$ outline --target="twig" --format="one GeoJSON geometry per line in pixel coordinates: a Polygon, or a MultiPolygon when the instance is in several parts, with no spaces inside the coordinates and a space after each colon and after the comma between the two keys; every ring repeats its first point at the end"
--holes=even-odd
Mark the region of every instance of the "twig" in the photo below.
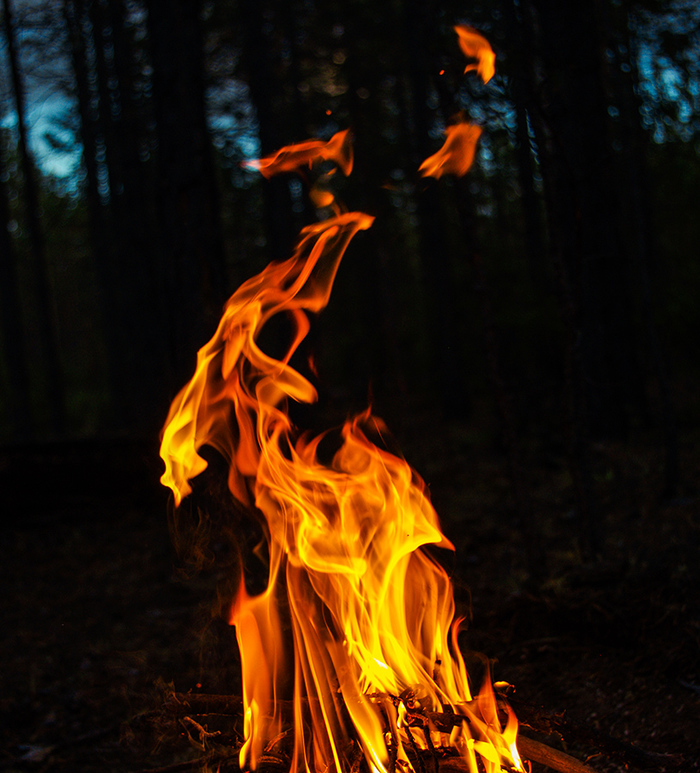
{"type": "Polygon", "coordinates": [[[242,715],[243,703],[241,697],[228,695],[177,693],[171,693],[166,700],[163,707],[169,714],[194,714],[198,715],[206,714],[242,715]]]}
{"type": "Polygon", "coordinates": [[[211,732],[207,731],[204,727],[189,716],[185,716],[180,719],[180,724],[184,727],[187,734],[193,744],[197,746],[201,751],[205,751],[205,740],[221,735],[220,731],[211,732]],[[190,725],[199,734],[199,740],[197,743],[190,732],[190,725]]]}

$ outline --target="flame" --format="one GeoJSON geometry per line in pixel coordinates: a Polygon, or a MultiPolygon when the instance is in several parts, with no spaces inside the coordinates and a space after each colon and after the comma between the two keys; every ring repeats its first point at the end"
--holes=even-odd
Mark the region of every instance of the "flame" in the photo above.
{"type": "MultiPolygon", "coordinates": [[[[172,489],[177,506],[191,490],[190,480],[208,466],[199,452],[205,444],[214,447],[229,461],[229,490],[236,500],[265,517],[269,565],[267,587],[260,595],[249,595],[242,576],[229,616],[235,628],[242,661],[245,741],[240,751],[240,768],[254,771],[276,740],[291,730],[294,740],[291,771],[343,773],[357,765],[362,754],[373,773],[386,773],[397,766],[411,772],[416,750],[449,745],[476,772],[497,773],[505,767],[522,769],[515,745],[517,721],[512,714],[502,729],[490,681],[473,697],[457,638],[460,620],[454,621],[454,602],[449,576],[427,551],[428,546],[453,549],[442,531],[423,482],[404,460],[373,443],[387,430],[369,409],[343,424],[336,453],[326,465],[319,458],[319,445],[325,436],[310,437],[295,430],[286,410],[289,399],[310,404],[318,397],[314,386],[289,363],[310,325],[309,316],[327,305],[341,258],[354,234],[371,226],[374,218],[361,212],[345,212],[303,229],[294,255],[245,282],[228,301],[214,337],[199,351],[195,374],[173,402],[162,435],[163,483],[172,489]],[[294,331],[285,355],[276,360],[261,349],[257,340],[266,323],[279,313],[292,319],[294,331]],[[410,727],[419,712],[426,722],[423,742],[410,727]],[[426,713],[451,712],[447,731],[426,713]]],[[[326,158],[330,143],[306,143],[279,151],[263,168],[271,174],[326,158]]]]}
{"type": "Polygon", "coordinates": [[[473,161],[478,140],[481,134],[481,128],[462,119],[460,122],[446,127],[445,132],[447,138],[439,151],[425,160],[419,168],[423,176],[428,176],[439,178],[444,174],[454,174],[462,177],[469,169],[473,161]]]}
{"type": "Polygon", "coordinates": [[[269,178],[280,173],[295,171],[304,166],[323,160],[335,162],[346,176],[352,171],[353,160],[351,136],[348,129],[335,134],[331,139],[326,142],[314,139],[284,147],[275,153],[261,159],[257,159],[244,162],[245,167],[258,170],[264,177],[269,178]]]}
{"type": "Polygon", "coordinates": [[[488,41],[479,33],[471,27],[464,25],[458,25],[453,28],[457,34],[460,48],[466,57],[478,59],[477,63],[467,65],[464,73],[475,69],[485,84],[495,75],[495,55],[488,41]]]}

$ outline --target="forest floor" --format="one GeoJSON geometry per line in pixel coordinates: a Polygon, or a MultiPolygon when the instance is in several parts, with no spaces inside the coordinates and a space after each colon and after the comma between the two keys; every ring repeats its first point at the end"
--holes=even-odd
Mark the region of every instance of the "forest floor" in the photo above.
{"type": "MultiPolygon", "coordinates": [[[[660,501],[659,454],[650,444],[596,446],[595,472],[600,513],[605,523],[605,554],[601,561],[585,563],[577,547],[578,522],[563,455],[542,443],[524,456],[544,558],[538,580],[529,577],[524,532],[515,513],[503,458],[473,427],[443,424],[428,412],[414,414],[398,434],[409,460],[428,483],[445,532],[457,549],[447,565],[454,578],[458,608],[472,616],[461,646],[487,654],[494,662],[494,678],[515,684],[517,698],[654,752],[684,755],[682,770],[700,770],[700,497],[690,482],[700,480],[700,438],[687,435],[681,450],[684,485],[672,501],[660,501]]],[[[167,525],[167,494],[159,486],[157,448],[128,442],[32,448],[0,455],[0,476],[7,505],[0,559],[3,592],[0,649],[0,770],[134,773],[195,758],[200,752],[153,722],[168,690],[240,694],[239,664],[233,630],[213,612],[217,571],[187,579],[177,573],[167,525]]],[[[567,751],[603,773],[624,770],[620,760],[595,755],[597,749],[572,742],[567,751]]]]}

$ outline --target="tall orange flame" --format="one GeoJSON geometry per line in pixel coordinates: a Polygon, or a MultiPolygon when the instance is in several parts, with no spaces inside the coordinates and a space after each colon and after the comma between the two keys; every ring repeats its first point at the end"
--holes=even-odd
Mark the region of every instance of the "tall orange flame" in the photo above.
{"type": "Polygon", "coordinates": [[[489,43],[482,35],[472,28],[466,25],[458,25],[453,28],[457,34],[460,48],[467,57],[477,59],[477,63],[466,65],[465,73],[474,69],[486,84],[495,75],[495,55],[489,43]]]}
{"type": "Polygon", "coordinates": [[[453,174],[461,177],[467,172],[473,162],[477,143],[481,133],[481,128],[463,120],[445,128],[446,140],[441,149],[424,161],[419,168],[422,175],[438,178],[445,174],[453,174]]]}
{"type": "MultiPolygon", "coordinates": [[[[396,760],[406,772],[413,770],[406,750],[415,743],[407,727],[409,709],[453,712],[459,720],[449,737],[432,725],[427,730],[435,746],[448,744],[467,761],[470,770],[496,773],[506,766],[521,769],[515,745],[517,722],[512,714],[503,730],[489,680],[478,696],[472,697],[465,665],[457,645],[452,589],[446,572],[425,550],[426,546],[453,547],[442,533],[422,481],[404,460],[376,446],[369,437],[383,432],[383,424],[368,410],[343,425],[341,445],[328,465],[319,460],[318,448],[323,436],[313,438],[297,433],[285,409],[289,399],[311,404],[317,398],[314,386],[290,365],[290,359],[309,329],[309,314],[326,306],[341,258],[354,234],[371,226],[372,216],[350,211],[304,229],[294,255],[285,262],[273,264],[242,285],[227,302],[222,319],[211,341],[200,350],[195,374],[173,402],[162,435],[161,455],[166,467],[161,481],[172,489],[177,505],[192,490],[189,481],[207,467],[199,451],[210,444],[230,462],[228,485],[235,499],[263,514],[267,527],[269,570],[267,588],[258,595],[249,595],[242,577],[229,617],[235,627],[242,661],[246,738],[239,755],[242,770],[255,770],[270,742],[292,727],[294,742],[291,771],[350,771],[360,749],[372,773],[386,773],[396,760]],[[292,318],[295,332],[284,356],[276,360],[258,346],[259,333],[271,317],[282,312],[292,318]],[[293,700],[284,700],[289,683],[293,682],[293,700]]],[[[279,151],[276,171],[288,170],[294,152],[279,151]]],[[[300,165],[315,162],[306,152],[295,155],[300,165]]],[[[325,158],[327,145],[317,144],[318,158],[325,158]]]]}

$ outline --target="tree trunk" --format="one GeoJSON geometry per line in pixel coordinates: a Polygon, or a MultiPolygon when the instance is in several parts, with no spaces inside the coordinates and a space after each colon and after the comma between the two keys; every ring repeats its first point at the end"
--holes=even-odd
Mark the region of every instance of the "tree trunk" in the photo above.
{"type": "Polygon", "coordinates": [[[105,256],[105,295],[110,296],[108,328],[112,346],[112,382],[116,415],[119,426],[137,431],[150,430],[162,420],[163,402],[167,394],[167,367],[162,302],[152,228],[152,209],[148,197],[148,183],[140,152],[146,143],[146,120],[139,106],[133,78],[133,44],[125,28],[125,9],[120,0],[91,0],[86,7],[92,28],[97,92],[99,96],[99,126],[102,132],[109,189],[108,193],[110,246],[105,256]]]}
{"type": "MultiPolygon", "coordinates": [[[[613,48],[618,57],[608,67],[606,72],[609,82],[609,89],[619,109],[620,119],[617,125],[619,198],[624,210],[628,225],[626,233],[637,280],[642,321],[646,332],[648,357],[657,383],[660,428],[664,447],[664,497],[669,498],[676,496],[679,479],[679,458],[677,422],[666,353],[654,319],[654,299],[651,287],[650,269],[659,259],[656,243],[645,152],[648,144],[648,138],[640,123],[640,107],[637,72],[638,55],[631,35],[627,9],[607,8],[607,14],[617,13],[619,18],[608,20],[608,26],[619,31],[613,48]]],[[[638,401],[642,404],[646,397],[643,393],[638,395],[638,401]]],[[[640,381],[639,390],[644,389],[640,381]]]]}
{"type": "Polygon", "coordinates": [[[89,59],[86,43],[86,30],[87,18],[84,0],[64,0],[63,10],[68,32],[72,65],[75,78],[80,122],[80,137],[82,145],[82,158],[86,174],[85,192],[89,218],[89,236],[98,279],[102,303],[102,327],[105,338],[109,371],[109,383],[112,394],[110,423],[129,424],[127,397],[133,386],[123,355],[124,341],[122,321],[116,291],[116,284],[113,268],[115,257],[107,208],[100,190],[100,175],[98,159],[104,149],[105,133],[91,84],[97,80],[89,59]]]}
{"type": "Polygon", "coordinates": [[[565,396],[564,425],[568,451],[568,463],[575,491],[579,527],[578,540],[581,553],[589,558],[599,554],[602,548],[602,526],[594,494],[590,455],[589,384],[589,366],[583,355],[581,342],[586,338],[581,317],[581,294],[577,289],[580,285],[577,205],[567,166],[561,156],[562,143],[551,122],[549,113],[557,104],[545,91],[546,78],[540,54],[542,32],[535,4],[527,0],[509,6],[509,18],[514,32],[513,39],[518,39],[515,58],[514,95],[531,119],[536,138],[543,181],[549,250],[561,313],[566,332],[564,359],[565,396]]]}
{"type": "Polygon", "coordinates": [[[98,157],[101,131],[99,125],[99,116],[92,106],[93,100],[92,90],[90,86],[91,74],[84,37],[85,11],[84,0],[64,0],[63,11],[69,38],[71,58],[76,87],[80,120],[80,137],[82,145],[82,158],[86,173],[86,197],[90,220],[90,235],[96,261],[105,261],[109,252],[109,238],[100,191],[98,157]]]}
{"type": "MultiPolygon", "coordinates": [[[[542,578],[546,570],[546,563],[541,544],[541,537],[525,475],[518,434],[512,387],[505,377],[493,303],[493,297],[484,260],[482,248],[477,233],[475,203],[469,189],[468,176],[455,181],[455,200],[461,227],[461,238],[462,256],[471,269],[473,293],[479,307],[481,318],[481,333],[486,364],[487,378],[494,402],[499,425],[500,435],[506,457],[507,472],[512,488],[518,520],[518,528],[523,535],[527,565],[530,577],[534,579],[542,578]]],[[[449,116],[456,112],[457,101],[447,85],[447,80],[440,78],[436,85],[443,114],[449,116]]],[[[438,62],[434,60],[428,70],[434,72],[439,72],[438,62]]]]}
{"type": "Polygon", "coordinates": [[[153,94],[157,133],[156,196],[162,270],[167,278],[168,333],[169,351],[177,385],[190,376],[194,366],[196,350],[206,341],[218,319],[226,294],[224,253],[219,210],[219,196],[212,158],[205,108],[202,38],[200,26],[200,2],[192,0],[147,0],[149,38],[153,68],[153,94]]]}
{"type": "Polygon", "coordinates": [[[548,0],[530,0],[522,5],[529,7],[530,31],[543,75],[534,86],[540,96],[539,111],[549,130],[550,141],[539,149],[548,156],[548,178],[545,182],[555,194],[549,198],[561,237],[562,259],[580,316],[581,330],[580,346],[590,426],[594,436],[604,438],[624,435],[627,429],[630,392],[641,379],[635,355],[636,332],[632,323],[631,273],[621,234],[620,210],[617,201],[609,131],[609,122],[601,69],[601,55],[605,42],[601,33],[596,0],[572,4],[548,0]]]}
{"type": "MultiPolygon", "coordinates": [[[[261,0],[244,0],[246,22],[241,54],[251,98],[257,113],[261,151],[263,156],[274,152],[283,146],[307,138],[289,135],[289,111],[280,87],[280,79],[275,77],[272,59],[275,50],[274,45],[266,33],[266,23],[261,0]]],[[[265,228],[270,260],[280,261],[287,259],[292,253],[299,229],[298,224],[293,216],[292,199],[287,176],[273,178],[264,183],[263,192],[265,228]]]]}
{"type": "Polygon", "coordinates": [[[523,100],[516,100],[516,150],[518,165],[518,178],[520,186],[520,197],[522,206],[525,230],[525,245],[532,279],[537,286],[545,285],[544,274],[544,269],[546,261],[546,249],[542,229],[541,209],[534,184],[535,166],[532,155],[532,150],[528,127],[528,114],[523,100]]]}
{"type": "MultiPolygon", "coordinates": [[[[428,291],[428,306],[431,322],[432,350],[436,359],[435,366],[443,409],[449,416],[466,416],[470,403],[466,385],[465,361],[457,332],[457,302],[449,250],[445,236],[445,228],[439,189],[432,179],[419,181],[416,194],[419,223],[419,242],[426,287],[428,291]]],[[[427,6],[418,0],[407,0],[405,7],[406,38],[412,124],[412,163],[416,171],[422,161],[434,152],[430,138],[430,131],[434,116],[428,105],[430,86],[428,47],[425,30],[430,28],[430,12],[427,6]]]]}
{"type": "Polygon", "coordinates": [[[9,208],[6,188],[3,182],[5,171],[4,159],[0,153],[0,326],[8,384],[8,395],[6,420],[9,431],[9,439],[21,441],[29,439],[33,432],[29,379],[20,300],[18,292],[18,283],[15,251],[8,228],[9,208]]]}
{"type": "Polygon", "coordinates": [[[52,431],[58,436],[66,430],[63,374],[59,356],[51,293],[49,284],[45,245],[40,222],[40,205],[34,165],[29,152],[25,120],[26,100],[19,62],[10,0],[2,0],[4,23],[17,115],[20,162],[24,181],[25,210],[32,262],[34,291],[37,307],[39,341],[45,376],[52,431]]]}

